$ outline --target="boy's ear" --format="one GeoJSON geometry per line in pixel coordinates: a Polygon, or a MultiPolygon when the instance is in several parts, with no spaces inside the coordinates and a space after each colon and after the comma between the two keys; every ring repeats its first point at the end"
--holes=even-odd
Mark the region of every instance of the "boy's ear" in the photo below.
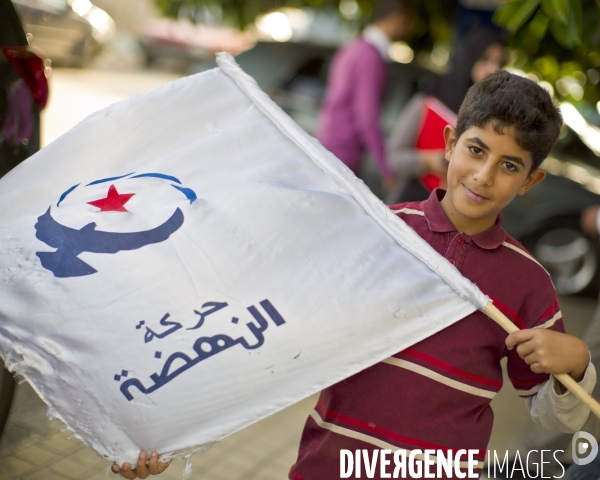
{"type": "Polygon", "coordinates": [[[546,171],[540,168],[537,168],[531,172],[519,190],[517,195],[522,195],[535,185],[543,181],[546,176],[546,171]]]}
{"type": "Polygon", "coordinates": [[[447,161],[450,161],[451,155],[456,142],[456,131],[454,126],[448,124],[444,129],[445,151],[445,157],[447,161]]]}

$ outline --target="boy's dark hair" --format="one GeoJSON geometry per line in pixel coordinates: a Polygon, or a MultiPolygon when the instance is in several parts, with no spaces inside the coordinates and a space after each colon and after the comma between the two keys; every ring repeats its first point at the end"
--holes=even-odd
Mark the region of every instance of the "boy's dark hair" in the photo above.
{"type": "Polygon", "coordinates": [[[375,2],[371,22],[376,22],[384,19],[393,13],[397,12],[404,15],[413,16],[415,12],[415,8],[410,0],[379,0],[375,2]]]}
{"type": "Polygon", "coordinates": [[[531,153],[533,161],[532,171],[539,167],[550,151],[558,137],[562,123],[562,118],[558,109],[554,104],[549,93],[533,81],[501,70],[490,75],[470,88],[459,110],[456,129],[456,142],[464,131],[472,126],[481,127],[490,123],[498,134],[503,134],[505,128],[512,127],[516,143],[525,150],[531,153]]]}

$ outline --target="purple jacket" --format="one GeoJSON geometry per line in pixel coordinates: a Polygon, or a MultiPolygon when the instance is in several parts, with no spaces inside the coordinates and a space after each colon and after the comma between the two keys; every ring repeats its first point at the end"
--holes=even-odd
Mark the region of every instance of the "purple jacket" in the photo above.
{"type": "Polygon", "coordinates": [[[334,58],[329,76],[328,87],[320,116],[318,138],[325,147],[333,153],[356,173],[359,168],[363,151],[367,149],[373,157],[383,177],[391,177],[393,174],[386,161],[384,139],[380,126],[380,118],[381,104],[387,80],[388,70],[386,63],[374,46],[361,37],[359,37],[339,51],[334,58]]]}

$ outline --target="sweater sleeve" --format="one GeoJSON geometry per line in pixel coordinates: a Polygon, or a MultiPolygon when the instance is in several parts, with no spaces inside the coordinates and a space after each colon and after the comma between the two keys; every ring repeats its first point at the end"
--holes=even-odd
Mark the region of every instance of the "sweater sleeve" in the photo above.
{"type": "Polygon", "coordinates": [[[358,60],[354,74],[355,83],[354,94],[352,101],[353,118],[355,119],[357,129],[361,138],[361,142],[372,155],[383,177],[388,178],[393,176],[393,172],[388,165],[385,154],[385,148],[384,137],[380,126],[381,104],[387,80],[387,71],[386,66],[377,52],[373,50],[372,54],[362,55],[358,60]]]}
{"type": "MultiPolygon", "coordinates": [[[[568,391],[563,394],[560,393],[558,382],[554,377],[550,377],[535,395],[525,398],[526,404],[530,411],[532,419],[547,430],[568,433],[575,433],[582,428],[590,413],[590,409],[585,405],[572,393],[568,391]]],[[[596,383],[596,371],[594,365],[590,362],[583,377],[579,384],[587,393],[591,393],[596,383]]]]}
{"type": "Polygon", "coordinates": [[[394,203],[400,198],[408,183],[413,178],[419,178],[424,174],[425,170],[419,156],[419,152],[415,147],[419,130],[423,119],[425,94],[417,93],[412,97],[404,108],[391,137],[387,141],[386,154],[390,167],[395,174],[396,184],[386,197],[386,203],[394,203]]]}
{"type": "MultiPolygon", "coordinates": [[[[590,414],[590,409],[584,404],[571,392],[560,393],[558,381],[553,377],[546,374],[536,374],[531,371],[529,365],[519,358],[516,348],[509,352],[509,375],[520,396],[524,397],[525,402],[529,409],[532,419],[547,430],[568,433],[573,433],[580,430],[590,414]]],[[[525,326],[529,326],[535,329],[546,329],[562,333],[566,333],[559,305],[554,293],[554,289],[548,277],[546,287],[540,282],[537,289],[539,294],[548,289],[548,297],[554,296],[552,303],[532,326],[528,321],[525,326]]],[[[596,371],[590,359],[583,378],[579,383],[589,394],[596,384],[596,371]]]]}
{"type": "Polygon", "coordinates": [[[389,164],[393,171],[402,179],[406,179],[422,175],[425,172],[419,157],[419,152],[415,147],[417,137],[423,118],[424,103],[426,96],[423,94],[415,94],[405,106],[392,135],[388,141],[387,148],[387,156],[389,164]]]}

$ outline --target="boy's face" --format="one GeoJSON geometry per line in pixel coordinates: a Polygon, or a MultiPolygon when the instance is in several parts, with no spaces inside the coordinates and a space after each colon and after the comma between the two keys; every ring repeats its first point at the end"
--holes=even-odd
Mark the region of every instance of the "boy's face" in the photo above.
{"type": "Polygon", "coordinates": [[[504,134],[497,134],[489,123],[482,127],[469,127],[456,142],[454,127],[448,125],[444,132],[446,144],[445,156],[449,164],[447,178],[447,192],[441,203],[445,213],[456,229],[470,235],[480,233],[494,226],[497,215],[517,194],[521,195],[545,178],[545,173],[542,169],[531,170],[533,164],[531,153],[521,148],[516,142],[511,128],[504,129],[504,134]]]}

